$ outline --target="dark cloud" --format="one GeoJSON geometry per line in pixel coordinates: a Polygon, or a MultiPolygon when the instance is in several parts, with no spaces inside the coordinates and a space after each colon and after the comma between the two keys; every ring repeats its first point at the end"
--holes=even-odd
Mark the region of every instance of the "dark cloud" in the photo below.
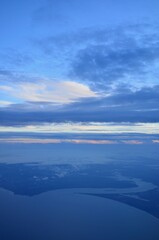
{"type": "Polygon", "coordinates": [[[80,110],[82,111],[53,112],[33,112],[28,112],[24,113],[20,112],[11,112],[1,111],[0,114],[1,115],[0,124],[2,126],[20,126],[32,124],[34,125],[39,124],[46,123],[59,122],[57,123],[64,122],[72,121],[75,122],[91,122],[89,121],[98,122],[133,122],[131,123],[140,122],[158,122],[159,120],[159,110],[151,111],[148,110],[143,112],[138,112],[124,109],[114,110],[110,109],[104,111],[100,110],[92,112],[93,111],[88,111],[80,110]]]}
{"type": "Polygon", "coordinates": [[[95,89],[101,89],[106,88],[113,82],[123,82],[129,79],[134,86],[136,81],[144,82],[146,78],[151,78],[150,81],[152,81],[152,78],[157,79],[159,71],[155,70],[155,65],[159,58],[159,42],[158,25],[144,24],[136,24],[128,25],[124,25],[112,28],[108,27],[104,29],[100,28],[97,29],[93,28],[86,28],[76,32],[65,33],[54,36],[53,35],[46,38],[37,40],[34,42],[45,54],[59,62],[61,61],[61,66],[66,67],[66,73],[68,77],[82,82],[82,81],[86,82],[95,89]]]}
{"type": "Polygon", "coordinates": [[[141,78],[145,75],[147,71],[147,67],[152,64],[157,60],[159,60],[159,43],[148,46],[139,46],[135,45],[126,47],[124,46],[123,48],[111,46],[103,45],[95,44],[97,45],[91,45],[79,51],[76,56],[72,64],[72,68],[71,75],[79,79],[86,80],[93,82],[97,84],[106,85],[111,82],[125,79],[127,76],[130,77],[136,76],[141,78]]]}
{"type": "MultiPolygon", "coordinates": [[[[145,87],[139,90],[135,91],[128,91],[124,93],[123,94],[122,89],[120,93],[120,88],[115,96],[113,96],[113,101],[117,103],[117,102],[130,104],[135,104],[139,109],[141,105],[145,107],[143,108],[148,108],[148,104],[149,104],[153,103],[153,107],[159,107],[158,103],[159,101],[159,85],[157,85],[153,87],[145,87]]],[[[151,105],[150,110],[152,107],[151,105]]]]}
{"type": "Polygon", "coordinates": [[[12,71],[1,68],[0,69],[0,76],[9,76],[9,77],[13,75],[12,71]]]}

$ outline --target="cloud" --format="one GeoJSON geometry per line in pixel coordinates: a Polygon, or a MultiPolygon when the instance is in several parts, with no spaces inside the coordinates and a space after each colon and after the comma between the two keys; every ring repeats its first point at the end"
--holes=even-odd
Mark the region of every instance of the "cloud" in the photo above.
{"type": "MultiPolygon", "coordinates": [[[[147,78],[151,70],[151,77],[153,77],[153,69],[150,69],[150,65],[155,65],[159,60],[159,43],[153,44],[150,43],[148,46],[138,46],[136,43],[131,46],[132,40],[129,39],[130,43],[125,46],[121,46],[121,47],[108,44],[101,44],[97,43],[95,44],[91,44],[83,49],[78,51],[72,64],[71,76],[87,81],[93,85],[97,86],[102,88],[103,86],[108,87],[110,83],[119,81],[123,82],[128,80],[135,85],[135,82],[131,82],[137,78],[139,79],[135,81],[143,81],[143,77],[147,78]]],[[[125,37],[122,41],[128,41],[125,37]]]]}
{"type": "MultiPolygon", "coordinates": [[[[17,132],[22,133],[54,133],[70,133],[89,134],[121,134],[126,133],[133,134],[137,133],[148,134],[159,134],[159,123],[141,123],[131,124],[133,123],[125,124],[118,123],[98,122],[72,122],[50,123],[44,122],[46,123],[33,123],[29,125],[28,124],[19,126],[0,126],[0,132],[2,133],[8,132],[13,133],[17,132]]],[[[136,143],[136,141],[140,142],[140,139],[133,139],[134,143],[136,143]]],[[[125,139],[123,140],[127,141],[130,139],[125,139]]],[[[107,140],[109,139],[105,139],[103,140],[107,140]]],[[[92,139],[95,140],[97,139],[92,139]]]]}
{"type": "MultiPolygon", "coordinates": [[[[14,104],[0,109],[0,116],[1,114],[0,123],[2,125],[16,125],[33,123],[52,122],[65,122],[69,121],[82,122],[153,122],[159,122],[159,109],[158,105],[159,99],[159,86],[149,87],[144,88],[135,91],[128,88],[124,90],[120,87],[114,90],[107,96],[101,96],[86,88],[86,92],[84,91],[85,86],[66,82],[64,84],[60,82],[56,85],[60,88],[54,92],[59,92],[59,95],[51,95],[50,91],[54,93],[52,89],[50,88],[47,96],[45,89],[45,101],[41,103],[42,98],[34,99],[34,102],[26,102],[14,104]],[[67,93],[66,89],[70,89],[67,93]]],[[[29,94],[29,99],[37,97],[33,91],[27,90],[27,97],[29,94]]],[[[27,98],[24,93],[23,100],[27,98]]],[[[6,90],[11,87],[5,86],[6,90]]]]}
{"type": "Polygon", "coordinates": [[[68,105],[67,110],[77,111],[75,110],[78,109],[78,111],[83,111],[84,113],[84,110],[89,111],[90,114],[94,112],[95,113],[99,115],[103,113],[103,118],[108,119],[110,120],[112,115],[112,117],[118,114],[118,118],[120,122],[120,116],[123,120],[124,122],[124,115],[126,120],[127,119],[131,120],[133,116],[136,117],[143,116],[143,120],[145,115],[150,116],[150,118],[156,118],[157,115],[159,111],[158,103],[159,101],[159,85],[156,85],[152,87],[145,87],[138,90],[132,90],[129,88],[125,86],[124,88],[119,86],[119,87],[114,90],[110,90],[110,94],[107,94],[107,96],[100,97],[92,99],[88,99],[84,101],[81,101],[77,103],[68,105]]]}
{"type": "Polygon", "coordinates": [[[67,104],[81,98],[90,98],[97,97],[97,94],[94,92],[87,86],[83,84],[71,81],[61,81],[55,82],[47,80],[40,80],[37,82],[26,82],[14,83],[14,85],[1,85],[0,87],[0,91],[12,96],[23,101],[37,102],[63,104],[67,104]]]}
{"type": "MultiPolygon", "coordinates": [[[[120,144],[124,143],[125,144],[130,144],[135,145],[147,143],[142,141],[136,140],[127,140],[123,141],[107,140],[94,140],[88,139],[90,140],[82,139],[53,139],[41,138],[43,139],[37,138],[17,138],[11,137],[13,138],[0,138],[0,143],[11,143],[16,144],[14,143],[32,144],[57,144],[64,143],[81,144],[93,144],[97,145],[120,144]]],[[[153,141],[153,143],[156,143],[158,141],[153,141]]]]}
{"type": "Polygon", "coordinates": [[[151,110],[151,111],[159,109],[158,107],[159,95],[159,85],[156,85],[152,87],[144,87],[135,91],[125,87],[124,89],[121,85],[121,87],[117,88],[115,93],[111,96],[106,99],[107,103],[112,104],[118,104],[121,106],[129,107],[129,109],[134,109],[132,110],[140,111],[151,110]]]}
{"type": "Polygon", "coordinates": [[[44,54],[54,59],[54,55],[59,63],[59,66],[63,65],[65,72],[69,78],[76,79],[81,82],[86,82],[94,89],[106,89],[110,87],[110,85],[119,83],[129,83],[138,87],[142,86],[157,84],[159,71],[158,69],[159,53],[158,28],[156,25],[146,24],[136,24],[128,25],[124,25],[112,28],[109,27],[105,28],[89,28],[83,29],[77,32],[65,33],[54,36],[54,35],[41,39],[35,41],[36,46],[41,49],[44,54]]]}
{"type": "Polygon", "coordinates": [[[152,140],[153,143],[159,143],[159,140],[152,140]]]}
{"type": "Polygon", "coordinates": [[[12,71],[1,68],[0,69],[0,76],[6,76],[11,77],[12,75],[12,71]]]}
{"type": "MultiPolygon", "coordinates": [[[[70,121],[79,122],[137,122],[159,122],[159,109],[158,105],[159,99],[158,71],[159,53],[158,29],[149,25],[126,25],[113,28],[97,29],[91,28],[71,33],[66,33],[37,40],[37,45],[43,53],[44,60],[41,64],[46,64],[48,68],[46,72],[50,72],[46,55],[50,56],[48,61],[53,62],[54,67],[53,69],[61,74],[65,73],[64,78],[40,77],[32,76],[28,74],[22,74],[2,68],[1,70],[0,87],[1,97],[0,122],[1,125],[24,125],[38,123],[66,122],[70,121]],[[63,82],[59,79],[70,79],[63,82]],[[59,69],[54,66],[59,63],[59,69]]],[[[44,68],[39,68],[42,73],[44,68]]]]}
{"type": "Polygon", "coordinates": [[[0,107],[6,107],[12,104],[12,102],[6,101],[0,101],[0,107]]]}
{"type": "Polygon", "coordinates": [[[123,143],[128,144],[135,144],[136,145],[145,143],[143,141],[135,140],[124,140],[123,143]]]}
{"type": "Polygon", "coordinates": [[[42,138],[44,139],[36,138],[15,138],[11,137],[13,138],[0,138],[0,143],[18,143],[31,144],[35,143],[36,144],[55,144],[64,143],[81,144],[111,144],[115,144],[119,143],[117,141],[109,140],[94,140],[76,139],[50,139],[42,138]]]}

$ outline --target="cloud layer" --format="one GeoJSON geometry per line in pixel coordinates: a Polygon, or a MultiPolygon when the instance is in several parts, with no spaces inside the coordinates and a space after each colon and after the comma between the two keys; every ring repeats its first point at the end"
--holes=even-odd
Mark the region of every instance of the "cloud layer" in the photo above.
{"type": "Polygon", "coordinates": [[[14,20],[17,27],[17,36],[13,35],[12,41],[10,41],[11,32],[8,31],[8,36],[2,44],[0,55],[0,126],[17,127],[45,125],[60,124],[70,122],[86,124],[89,132],[89,122],[102,123],[110,122],[119,123],[126,122],[130,124],[135,123],[155,123],[159,122],[159,85],[158,81],[159,71],[159,24],[154,22],[155,18],[150,12],[151,6],[150,2],[146,3],[146,8],[143,15],[148,13],[153,17],[151,21],[147,20],[137,21],[141,14],[142,6],[136,1],[131,4],[121,0],[122,8],[127,9],[131,6],[132,14],[127,10],[124,15],[119,12],[119,5],[117,6],[115,2],[105,1],[98,2],[94,1],[90,7],[90,2],[78,1],[75,2],[71,0],[66,4],[63,0],[53,2],[48,0],[33,4],[32,9],[27,9],[26,4],[22,4],[28,11],[29,15],[24,18],[25,31],[20,27],[19,18],[15,13],[14,20]],[[27,29],[29,23],[35,31],[29,32],[27,29]],[[95,9],[99,9],[100,13],[93,14],[95,9]],[[133,16],[137,17],[133,21],[133,16]]]}
{"type": "Polygon", "coordinates": [[[10,132],[31,133],[29,132],[36,133],[67,133],[72,132],[70,133],[93,134],[111,134],[109,133],[115,134],[130,133],[155,134],[159,134],[159,123],[116,123],[110,122],[112,123],[102,122],[81,122],[53,123],[48,123],[46,122],[42,124],[38,124],[34,123],[29,125],[5,126],[0,126],[0,132],[10,132]]]}

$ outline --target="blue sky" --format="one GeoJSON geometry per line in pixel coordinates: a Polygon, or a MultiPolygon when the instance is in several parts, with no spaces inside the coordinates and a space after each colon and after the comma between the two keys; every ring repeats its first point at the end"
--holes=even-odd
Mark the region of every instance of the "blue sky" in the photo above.
{"type": "Polygon", "coordinates": [[[123,125],[128,132],[135,126],[134,131],[143,132],[145,126],[145,132],[153,133],[158,127],[159,118],[159,30],[158,13],[159,1],[141,0],[128,1],[124,0],[91,0],[86,1],[82,0],[30,0],[26,1],[16,0],[12,2],[8,0],[0,0],[0,27],[1,31],[0,48],[0,131],[6,131],[11,128],[15,131],[27,131],[28,129],[46,131],[56,124],[67,126],[69,132],[78,125],[81,129],[87,131],[92,125],[95,130],[97,125],[102,127],[101,131],[105,131],[106,123],[113,123],[118,132],[123,125]]]}

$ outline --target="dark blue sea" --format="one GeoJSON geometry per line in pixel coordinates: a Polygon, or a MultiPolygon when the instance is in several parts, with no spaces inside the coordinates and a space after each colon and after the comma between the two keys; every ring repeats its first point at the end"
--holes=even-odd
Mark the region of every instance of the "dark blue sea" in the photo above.
{"type": "Polygon", "coordinates": [[[129,145],[79,144],[64,143],[60,144],[44,144],[0,143],[0,240],[62,240],[66,239],[73,240],[115,240],[119,239],[126,240],[159,240],[159,149],[157,144],[129,145]]]}

